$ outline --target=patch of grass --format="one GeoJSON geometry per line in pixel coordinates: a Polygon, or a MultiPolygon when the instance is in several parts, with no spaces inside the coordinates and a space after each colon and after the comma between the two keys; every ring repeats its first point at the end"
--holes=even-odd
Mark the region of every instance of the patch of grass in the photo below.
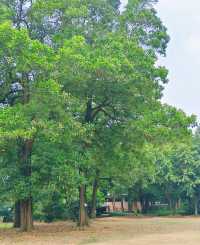
{"type": "Polygon", "coordinates": [[[110,217],[120,217],[135,216],[139,216],[139,214],[135,212],[125,212],[115,211],[117,212],[113,212],[109,213],[110,217]]]}
{"type": "Polygon", "coordinates": [[[148,215],[158,216],[163,217],[167,216],[182,215],[182,216],[186,215],[185,210],[183,209],[177,209],[176,212],[173,212],[173,211],[166,208],[159,208],[161,209],[157,209],[151,210],[149,213],[148,211],[148,215]]]}
{"type": "Polygon", "coordinates": [[[12,228],[12,223],[0,223],[0,229],[8,229],[12,228]]]}

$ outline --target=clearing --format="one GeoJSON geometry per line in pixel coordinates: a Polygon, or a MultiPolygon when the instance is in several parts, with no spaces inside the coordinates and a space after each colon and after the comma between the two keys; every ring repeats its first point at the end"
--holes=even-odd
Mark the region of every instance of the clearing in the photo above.
{"type": "Polygon", "coordinates": [[[200,218],[189,217],[183,218],[135,218],[123,217],[121,218],[104,218],[93,221],[90,227],[83,231],[79,231],[73,223],[67,222],[61,222],[50,224],[36,224],[35,230],[28,234],[4,227],[0,229],[0,244],[3,245],[67,245],[94,245],[92,244],[101,245],[106,245],[110,244],[119,245],[125,244],[130,245],[130,244],[137,245],[184,245],[182,244],[191,245],[200,245],[200,218]]]}

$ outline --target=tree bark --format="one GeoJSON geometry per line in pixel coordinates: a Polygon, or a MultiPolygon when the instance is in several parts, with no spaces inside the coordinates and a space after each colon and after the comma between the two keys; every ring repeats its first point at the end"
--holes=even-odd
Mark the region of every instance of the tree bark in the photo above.
{"type": "Polygon", "coordinates": [[[21,219],[20,215],[21,217],[20,208],[20,201],[16,201],[15,203],[14,214],[14,228],[20,228],[21,224],[21,219]]]}
{"type": "Polygon", "coordinates": [[[124,212],[125,211],[124,206],[124,198],[122,198],[121,201],[121,211],[124,212]]]}
{"type": "Polygon", "coordinates": [[[130,187],[128,190],[128,212],[133,212],[133,203],[132,190],[130,187]]]}
{"type": "MultiPolygon", "coordinates": [[[[78,224],[80,228],[83,228],[88,225],[88,221],[89,219],[87,211],[86,202],[86,186],[82,184],[79,189],[79,220],[78,224]]],[[[85,115],[84,124],[87,123],[91,123],[93,122],[93,118],[92,113],[93,113],[92,102],[92,98],[89,98],[87,102],[85,115]]],[[[88,146],[85,142],[83,148],[88,148],[88,146]]],[[[82,169],[80,172],[84,173],[84,171],[82,169]]]]}
{"type": "MultiPolygon", "coordinates": [[[[19,200],[20,206],[20,229],[23,231],[30,231],[33,227],[32,208],[31,184],[31,180],[30,182],[29,185],[29,193],[25,194],[28,196],[25,199],[21,200],[19,200]]],[[[31,162],[31,156],[32,152],[33,140],[27,140],[24,142],[22,142],[22,145],[20,151],[20,158],[21,162],[20,163],[20,169],[22,177],[27,178],[31,178],[32,171],[31,162]]]]}
{"type": "Polygon", "coordinates": [[[167,195],[167,197],[169,208],[172,212],[173,210],[173,201],[170,195],[167,195]]]}
{"type": "Polygon", "coordinates": [[[20,226],[21,230],[26,232],[31,231],[33,227],[32,210],[32,200],[33,199],[29,198],[25,200],[21,200],[20,203],[20,209],[21,215],[20,220],[21,218],[21,224],[20,226]]]}
{"type": "MultiPolygon", "coordinates": [[[[31,188],[32,190],[31,181],[32,169],[31,162],[31,158],[34,139],[20,139],[19,146],[20,147],[19,152],[19,166],[20,172],[22,179],[29,185],[28,192],[24,194],[26,197],[24,199],[18,200],[18,210],[19,214],[17,218],[19,219],[20,216],[20,220],[18,220],[18,224],[20,224],[20,229],[23,231],[29,231],[33,228],[32,207],[32,199],[31,188]]],[[[27,104],[30,100],[29,82],[28,84],[29,79],[27,74],[23,74],[22,76],[23,94],[22,99],[22,103],[23,105],[27,104]]],[[[22,8],[23,1],[20,1],[21,7],[22,8]]]]}
{"type": "Polygon", "coordinates": [[[89,222],[88,224],[88,216],[86,207],[85,192],[85,185],[81,185],[79,191],[79,207],[80,205],[79,210],[79,223],[78,223],[80,228],[85,228],[83,227],[88,226],[89,222]]]}
{"type": "Polygon", "coordinates": [[[195,216],[198,216],[198,199],[195,195],[194,200],[194,212],[195,216]]]}
{"type": "Polygon", "coordinates": [[[96,208],[97,196],[97,192],[99,184],[99,178],[98,173],[94,181],[93,186],[92,200],[91,203],[91,218],[94,218],[92,219],[96,218],[96,208]]]}
{"type": "Polygon", "coordinates": [[[116,200],[115,196],[113,196],[112,203],[113,208],[113,212],[117,211],[116,210],[116,200]]]}
{"type": "Polygon", "coordinates": [[[144,213],[147,214],[150,208],[150,202],[148,197],[147,196],[144,200],[144,213]]]}
{"type": "Polygon", "coordinates": [[[142,214],[146,213],[145,212],[145,201],[142,195],[140,198],[141,210],[142,214]]]}
{"type": "Polygon", "coordinates": [[[171,202],[173,215],[176,215],[177,211],[177,205],[176,207],[177,201],[178,200],[172,199],[171,202]]]}
{"type": "Polygon", "coordinates": [[[179,198],[178,201],[178,209],[182,208],[181,207],[181,198],[179,198]]]}

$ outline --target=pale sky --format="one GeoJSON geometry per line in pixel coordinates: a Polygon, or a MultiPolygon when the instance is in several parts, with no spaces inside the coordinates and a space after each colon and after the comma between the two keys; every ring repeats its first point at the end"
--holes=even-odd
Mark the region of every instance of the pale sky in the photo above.
{"type": "MultiPolygon", "coordinates": [[[[168,103],[182,109],[189,114],[196,114],[200,120],[200,0],[160,0],[157,6],[158,14],[163,21],[168,30],[171,40],[168,47],[167,57],[161,60],[161,63],[165,65],[169,70],[169,83],[166,87],[164,99],[163,100],[168,103]]],[[[122,1],[126,3],[126,0],[122,1]]]]}
{"type": "Polygon", "coordinates": [[[200,0],[160,0],[157,6],[158,12],[159,15],[168,29],[168,32],[171,38],[168,49],[166,58],[162,61],[169,70],[169,83],[166,88],[164,100],[168,103],[176,106],[182,109],[189,114],[195,113],[200,120],[200,0]]]}

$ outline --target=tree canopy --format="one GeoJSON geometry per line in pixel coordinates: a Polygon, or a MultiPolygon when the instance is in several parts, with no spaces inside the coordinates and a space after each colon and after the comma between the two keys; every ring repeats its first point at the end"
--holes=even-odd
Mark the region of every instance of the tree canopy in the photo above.
{"type": "Polygon", "coordinates": [[[158,57],[165,54],[169,38],[166,28],[157,15],[154,5],[156,1],[148,0],[130,0],[124,10],[120,10],[120,1],[97,0],[74,1],[58,0],[37,0],[33,1],[15,0],[0,1],[0,151],[0,200],[6,200],[15,206],[15,225],[25,231],[31,230],[33,226],[33,213],[52,211],[57,198],[61,209],[72,210],[74,205],[78,207],[79,226],[88,225],[88,215],[95,217],[98,196],[105,197],[110,192],[121,195],[125,190],[132,193],[134,187],[137,198],[143,192],[149,196],[153,187],[162,189],[171,188],[176,190],[177,195],[184,193],[190,197],[196,196],[199,183],[197,173],[199,154],[191,142],[198,142],[197,137],[193,140],[191,127],[195,125],[195,117],[187,115],[182,111],[161,102],[162,96],[168,73],[166,68],[157,65],[158,57]],[[180,187],[180,183],[185,185],[180,187]]]}

